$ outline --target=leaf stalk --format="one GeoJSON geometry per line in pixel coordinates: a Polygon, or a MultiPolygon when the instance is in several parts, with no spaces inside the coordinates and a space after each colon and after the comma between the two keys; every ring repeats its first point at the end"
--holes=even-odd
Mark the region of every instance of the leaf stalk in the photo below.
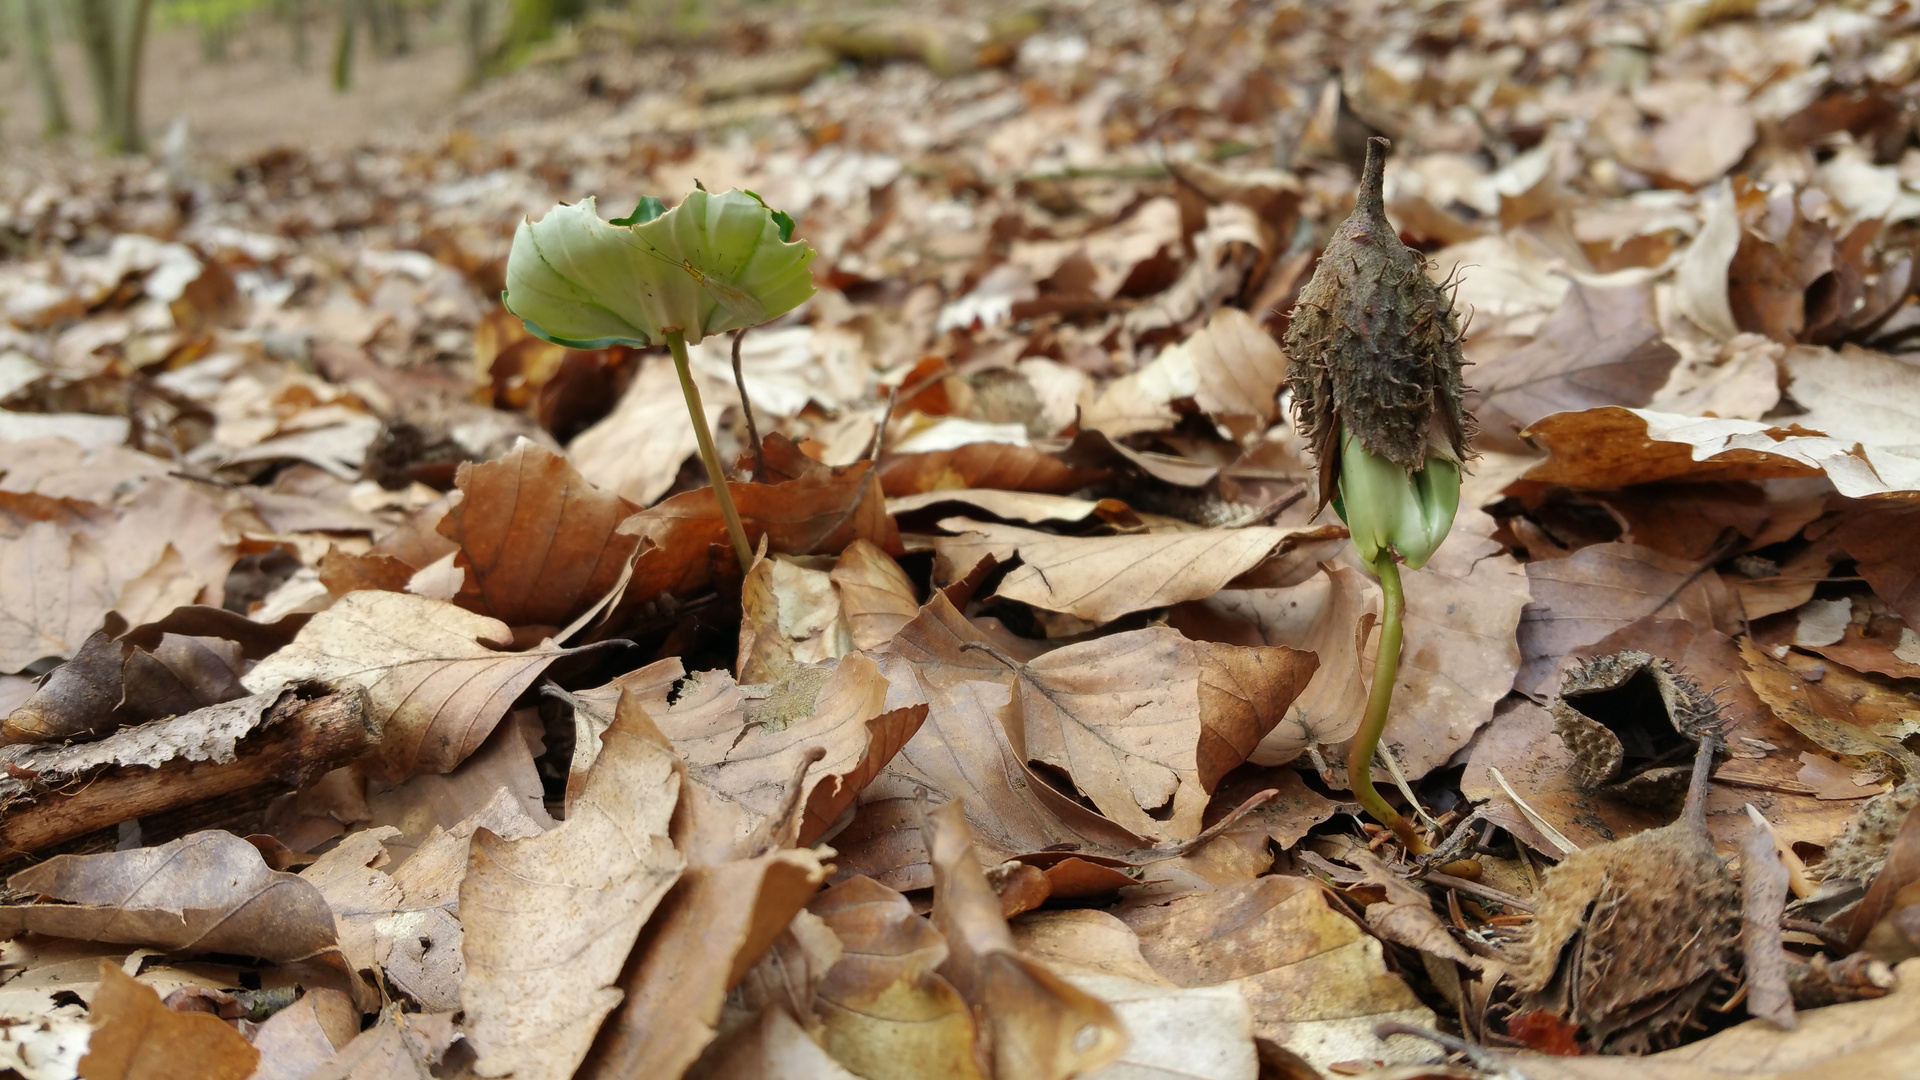
{"type": "Polygon", "coordinates": [[[1402,647],[1404,598],[1396,557],[1391,547],[1381,547],[1371,565],[1383,588],[1383,610],[1379,648],[1366,714],[1349,750],[1347,764],[1350,787],[1363,808],[1379,822],[1391,828],[1412,855],[1424,854],[1431,849],[1411,823],[1398,814],[1375,788],[1370,769],[1387,722],[1402,647]]]}
{"type": "Polygon", "coordinates": [[[715,493],[724,522],[744,575],[752,568],[753,552],[734,502],[706,420],[699,390],[691,374],[690,363],[684,332],[669,329],[664,335],[672,356],[697,440],[700,455],[715,493]]]}

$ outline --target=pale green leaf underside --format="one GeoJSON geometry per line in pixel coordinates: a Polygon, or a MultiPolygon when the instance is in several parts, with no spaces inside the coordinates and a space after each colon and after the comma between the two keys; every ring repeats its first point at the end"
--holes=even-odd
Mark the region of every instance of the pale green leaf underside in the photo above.
{"type": "Polygon", "coordinates": [[[643,225],[618,226],[601,219],[592,196],[575,205],[557,207],[537,222],[522,221],[516,232],[507,267],[505,305],[540,336],[570,347],[598,348],[613,344],[656,345],[676,329],[692,344],[708,335],[753,326],[787,312],[813,294],[809,265],[814,251],[803,242],[783,242],[772,214],[758,199],[734,189],[716,196],[696,189],[677,206],[643,225]]]}

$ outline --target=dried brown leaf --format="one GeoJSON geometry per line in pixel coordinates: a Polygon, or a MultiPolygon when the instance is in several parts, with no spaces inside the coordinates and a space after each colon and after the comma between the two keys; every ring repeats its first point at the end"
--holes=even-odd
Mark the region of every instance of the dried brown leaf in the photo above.
{"type": "Polygon", "coordinates": [[[0,672],[15,673],[44,658],[66,659],[75,655],[112,606],[118,594],[99,549],[90,539],[47,520],[29,523],[19,537],[0,543],[0,672]]]}
{"type": "Polygon", "coordinates": [[[1417,1060],[1428,1052],[1425,1045],[1398,1035],[1383,1042],[1373,1034],[1373,1024],[1387,1020],[1430,1026],[1434,1017],[1395,976],[1385,972],[1380,943],[1329,906],[1319,885],[1307,878],[1270,876],[1237,887],[1187,896],[1165,905],[1122,910],[1121,917],[1138,933],[1143,955],[1158,973],[1184,988],[1235,982],[1253,1008],[1254,1035],[1278,1043],[1319,1067],[1354,1058],[1394,1061],[1417,1060]]]}
{"type": "Polygon", "coordinates": [[[638,506],[587,481],[563,457],[527,440],[505,457],[482,465],[461,464],[456,482],[463,497],[453,502],[437,529],[460,547],[454,566],[466,571],[455,603],[512,625],[564,626],[603,598],[620,580],[639,540],[615,530],[638,506]]]}
{"type": "Polygon", "coordinates": [[[335,946],[334,924],[322,894],[298,875],[270,870],[255,847],[239,837],[223,831],[203,831],[160,846],[90,855],[60,855],[10,877],[7,885],[13,892],[42,895],[46,901],[0,908],[0,925],[9,935],[28,931],[78,939],[148,946],[172,951],[228,953],[285,962],[309,958],[335,946]]]}
{"type": "Polygon", "coordinates": [[[832,582],[838,592],[854,649],[868,650],[882,647],[918,614],[917,594],[912,582],[891,556],[869,541],[862,539],[850,544],[841,554],[830,574],[832,582]]]}
{"type": "Polygon", "coordinates": [[[87,1054],[79,1063],[79,1075],[86,1080],[241,1080],[253,1073],[261,1055],[237,1031],[213,1015],[177,1012],[164,1006],[158,993],[134,980],[109,960],[100,961],[100,988],[90,1005],[90,1016],[95,1027],[87,1054]]]}

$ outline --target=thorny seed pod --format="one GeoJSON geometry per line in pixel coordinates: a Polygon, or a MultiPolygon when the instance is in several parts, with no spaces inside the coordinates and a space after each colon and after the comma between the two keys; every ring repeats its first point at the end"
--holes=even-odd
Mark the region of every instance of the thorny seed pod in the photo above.
{"type": "Polygon", "coordinates": [[[1447,291],[1427,276],[1425,259],[1402,243],[1384,213],[1383,176],[1387,139],[1371,138],[1355,210],[1338,228],[1294,310],[1286,339],[1296,419],[1309,441],[1319,469],[1320,506],[1345,496],[1337,508],[1354,529],[1354,541],[1370,563],[1380,548],[1392,546],[1413,566],[1418,567],[1445,536],[1457,498],[1459,465],[1469,456],[1474,424],[1463,406],[1461,330],[1447,291]],[[1398,470],[1405,482],[1365,485],[1381,502],[1366,509],[1352,504],[1361,492],[1344,490],[1343,473],[1369,466],[1362,453],[1398,470]]]}

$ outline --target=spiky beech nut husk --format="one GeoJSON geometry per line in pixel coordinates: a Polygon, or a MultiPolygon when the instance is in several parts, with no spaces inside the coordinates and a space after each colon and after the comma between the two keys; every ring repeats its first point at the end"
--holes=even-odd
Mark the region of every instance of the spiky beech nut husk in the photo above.
{"type": "Polygon", "coordinates": [[[1461,331],[1447,291],[1427,275],[1425,258],[1402,243],[1384,212],[1383,175],[1388,139],[1374,137],[1369,142],[1355,209],[1336,231],[1292,313],[1286,340],[1296,420],[1308,439],[1320,472],[1320,505],[1334,499],[1340,467],[1342,430],[1354,434],[1363,449],[1413,474],[1422,471],[1431,455],[1463,463],[1470,455],[1474,425],[1463,404],[1461,331]]]}

